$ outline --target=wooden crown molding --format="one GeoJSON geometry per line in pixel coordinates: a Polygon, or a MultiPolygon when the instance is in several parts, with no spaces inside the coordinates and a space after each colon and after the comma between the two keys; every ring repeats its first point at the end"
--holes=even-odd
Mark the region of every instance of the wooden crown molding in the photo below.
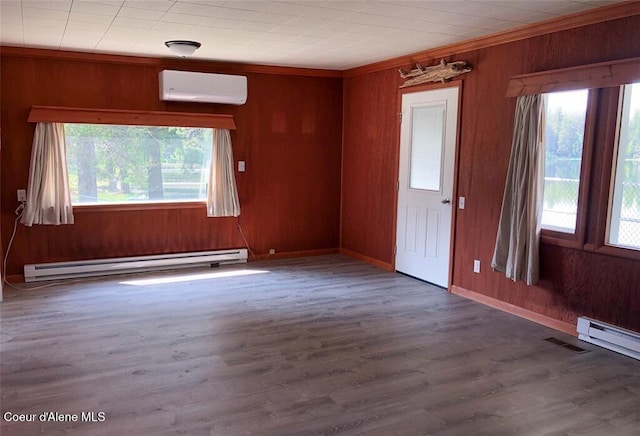
{"type": "Polygon", "coordinates": [[[460,42],[382,61],[350,69],[343,71],[343,77],[347,78],[394,68],[399,68],[406,65],[431,59],[439,59],[470,51],[482,49],[552,33],[589,25],[636,15],[640,15],[640,1],[624,1],[615,4],[585,11],[492,34],[460,42]]]}
{"type": "Polygon", "coordinates": [[[299,76],[338,78],[342,78],[342,72],[337,70],[289,67],[200,60],[135,56],[70,51],[10,46],[0,46],[0,54],[4,56],[87,62],[92,62],[148,66],[171,69],[181,69],[198,70],[203,72],[238,73],[254,73],[299,76]]]}
{"type": "Polygon", "coordinates": [[[33,106],[28,117],[28,122],[48,122],[73,123],[139,125],[156,126],[205,127],[210,128],[236,129],[233,115],[179,112],[146,111],[101,109],[33,106]]]}

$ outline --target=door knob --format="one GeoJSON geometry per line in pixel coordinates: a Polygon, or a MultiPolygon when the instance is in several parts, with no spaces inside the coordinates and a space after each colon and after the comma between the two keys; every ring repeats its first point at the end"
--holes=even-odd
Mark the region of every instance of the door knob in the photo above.
{"type": "Polygon", "coordinates": [[[445,199],[441,200],[441,203],[447,205],[445,204],[449,204],[451,203],[450,199],[445,199]]]}

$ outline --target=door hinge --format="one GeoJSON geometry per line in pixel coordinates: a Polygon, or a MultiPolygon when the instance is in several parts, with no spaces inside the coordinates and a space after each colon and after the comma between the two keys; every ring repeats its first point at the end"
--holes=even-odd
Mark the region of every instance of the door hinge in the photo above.
{"type": "Polygon", "coordinates": [[[399,193],[399,180],[397,180],[397,188],[396,188],[399,193]]]}
{"type": "Polygon", "coordinates": [[[403,119],[403,114],[404,113],[400,112],[398,114],[398,119],[401,124],[403,119]]]}
{"type": "Polygon", "coordinates": [[[397,255],[397,245],[394,245],[394,255],[397,255]]]}

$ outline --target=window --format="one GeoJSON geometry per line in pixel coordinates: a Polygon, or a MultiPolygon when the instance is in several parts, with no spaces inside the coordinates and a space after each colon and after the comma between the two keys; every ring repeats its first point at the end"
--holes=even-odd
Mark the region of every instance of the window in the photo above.
{"type": "Polygon", "coordinates": [[[616,147],[614,151],[614,165],[612,181],[612,198],[610,202],[607,238],[607,244],[620,247],[640,250],[640,83],[622,86],[622,97],[620,101],[616,147]]]}
{"type": "Polygon", "coordinates": [[[545,94],[545,119],[544,123],[545,153],[544,161],[545,167],[544,192],[543,198],[542,227],[551,230],[568,233],[574,233],[576,229],[586,120],[588,95],[590,91],[586,90],[559,92],[545,94]]]}
{"type": "Polygon", "coordinates": [[[78,124],[66,123],[65,130],[70,189],[74,205],[193,201],[206,201],[208,171],[210,164],[213,128],[135,126],[96,124],[78,124]]]}

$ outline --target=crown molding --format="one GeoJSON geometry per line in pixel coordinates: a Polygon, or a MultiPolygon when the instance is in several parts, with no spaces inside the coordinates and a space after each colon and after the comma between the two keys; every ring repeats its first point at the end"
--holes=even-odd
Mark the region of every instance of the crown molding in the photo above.
{"type": "Polygon", "coordinates": [[[190,59],[164,58],[95,53],[11,46],[0,46],[0,55],[11,57],[35,58],[70,61],[100,63],[106,63],[145,66],[164,68],[199,70],[205,72],[214,72],[253,73],[333,78],[342,78],[342,72],[337,70],[316,69],[239,63],[190,59]]]}

